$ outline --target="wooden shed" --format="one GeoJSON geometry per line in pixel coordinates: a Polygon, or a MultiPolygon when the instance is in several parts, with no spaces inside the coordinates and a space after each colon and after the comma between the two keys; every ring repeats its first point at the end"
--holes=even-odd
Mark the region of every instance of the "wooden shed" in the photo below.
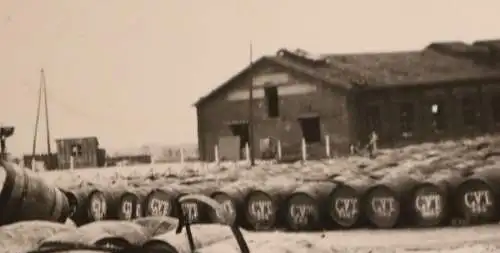
{"type": "Polygon", "coordinates": [[[60,139],[56,140],[58,157],[58,162],[60,169],[69,169],[71,165],[71,156],[74,155],[74,168],[86,168],[99,167],[100,164],[99,160],[99,143],[97,137],[83,137],[79,138],[70,138],[60,139]]]}

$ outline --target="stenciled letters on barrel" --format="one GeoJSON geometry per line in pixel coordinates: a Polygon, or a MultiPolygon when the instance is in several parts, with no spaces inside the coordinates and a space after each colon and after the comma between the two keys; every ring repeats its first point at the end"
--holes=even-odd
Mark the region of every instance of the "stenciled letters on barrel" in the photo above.
{"type": "Polygon", "coordinates": [[[272,215],[272,202],[270,201],[255,201],[250,204],[250,210],[253,216],[259,221],[268,221],[270,216],[272,215]]]}
{"type": "Polygon", "coordinates": [[[358,205],[357,201],[359,201],[355,198],[339,198],[335,200],[335,209],[337,213],[340,218],[349,219],[357,215],[358,209],[357,205],[358,205]]]}
{"type": "Polygon", "coordinates": [[[489,207],[492,206],[492,203],[490,195],[490,191],[482,190],[484,191],[471,191],[464,194],[464,204],[470,209],[473,214],[480,214],[485,213],[487,212],[489,207]]]}
{"type": "Polygon", "coordinates": [[[441,195],[437,194],[431,194],[429,195],[418,195],[415,200],[415,206],[416,210],[420,213],[422,217],[426,218],[437,217],[442,213],[441,206],[442,206],[441,201],[441,195]]]}
{"type": "Polygon", "coordinates": [[[372,199],[372,203],[371,203],[373,211],[379,216],[382,217],[390,217],[393,213],[395,211],[394,205],[395,199],[391,197],[376,197],[372,199]]]}

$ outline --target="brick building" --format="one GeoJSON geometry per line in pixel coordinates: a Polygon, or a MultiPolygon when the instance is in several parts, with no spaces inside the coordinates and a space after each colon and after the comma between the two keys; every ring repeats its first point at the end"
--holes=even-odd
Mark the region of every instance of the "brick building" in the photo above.
{"type": "Polygon", "coordinates": [[[282,49],[275,55],[261,57],[250,67],[243,70],[196,102],[198,125],[198,138],[200,158],[206,160],[214,160],[214,146],[225,136],[239,136],[241,150],[246,142],[253,144],[257,158],[262,157],[261,141],[269,137],[280,140],[284,153],[288,150],[299,151],[301,137],[305,138],[310,154],[324,155],[324,147],[327,135],[333,153],[346,153],[350,144],[365,143],[370,132],[374,129],[380,136],[380,145],[389,147],[496,131],[500,125],[500,41],[479,41],[470,45],[460,42],[433,43],[421,50],[399,52],[344,54],[329,54],[314,56],[302,50],[291,51],[282,49]],[[250,83],[253,84],[254,104],[253,108],[254,130],[254,140],[249,140],[248,128],[250,83]]]}

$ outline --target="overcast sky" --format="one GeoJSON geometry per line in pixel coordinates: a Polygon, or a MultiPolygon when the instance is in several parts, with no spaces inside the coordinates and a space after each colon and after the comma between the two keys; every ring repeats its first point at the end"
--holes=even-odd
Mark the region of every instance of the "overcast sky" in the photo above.
{"type": "MultiPolygon", "coordinates": [[[[438,0],[403,1],[399,0],[356,1],[272,0],[12,0],[0,0],[0,84],[2,96],[0,100],[0,123],[16,126],[16,135],[9,139],[8,145],[12,153],[31,152],[40,69],[45,68],[48,87],[50,123],[52,138],[83,136],[98,136],[103,147],[111,148],[139,146],[145,143],[177,143],[196,142],[196,115],[192,105],[197,99],[247,65],[249,60],[249,41],[253,39],[255,59],[263,54],[274,54],[280,47],[301,48],[318,53],[401,50],[419,48],[434,40],[471,40],[489,38],[500,38],[500,1],[438,0]]],[[[46,151],[45,125],[41,123],[37,151],[46,151]]]]}

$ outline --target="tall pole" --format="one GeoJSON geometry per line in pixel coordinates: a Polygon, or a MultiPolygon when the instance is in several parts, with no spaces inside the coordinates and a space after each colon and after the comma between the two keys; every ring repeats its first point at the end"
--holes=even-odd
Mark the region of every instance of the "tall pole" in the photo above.
{"type": "Polygon", "coordinates": [[[33,141],[32,148],[31,167],[34,171],[35,160],[36,150],[37,138],[39,121],[40,115],[40,111],[42,95],[42,85],[41,81],[39,85],[38,96],[37,107],[35,124],[34,131],[33,141]]]}
{"type": "Polygon", "coordinates": [[[250,60],[250,64],[249,71],[250,75],[249,82],[250,82],[249,87],[249,114],[248,112],[249,118],[248,120],[249,124],[249,128],[250,156],[250,160],[251,166],[255,166],[255,153],[254,142],[255,144],[254,137],[254,116],[253,118],[254,113],[253,104],[254,104],[253,97],[253,82],[254,80],[252,71],[253,63],[253,48],[252,41],[250,41],[249,56],[250,60]]]}
{"type": "Polygon", "coordinates": [[[41,70],[41,81],[43,85],[44,100],[45,112],[46,129],[47,147],[47,159],[46,163],[47,163],[48,170],[52,170],[51,150],[51,143],[50,145],[51,140],[50,135],[49,116],[48,105],[47,94],[46,79],[43,67],[41,70]]]}

